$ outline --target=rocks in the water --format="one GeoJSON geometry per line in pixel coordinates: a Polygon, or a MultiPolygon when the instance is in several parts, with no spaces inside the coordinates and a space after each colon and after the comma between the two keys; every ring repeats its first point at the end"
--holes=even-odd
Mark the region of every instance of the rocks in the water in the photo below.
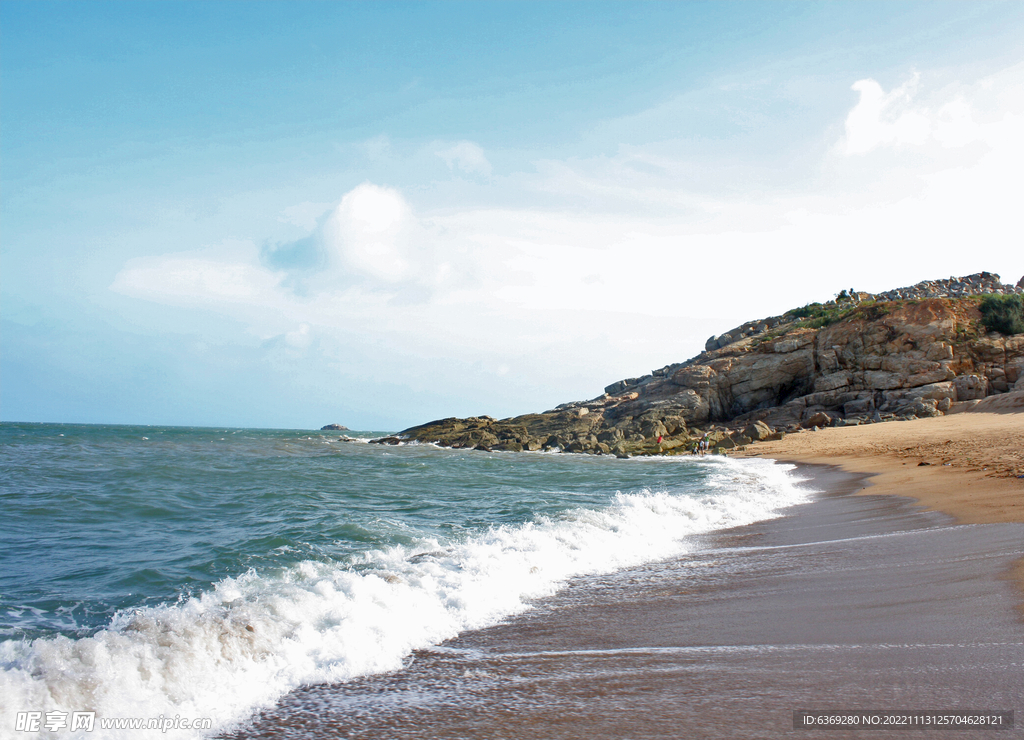
{"type": "Polygon", "coordinates": [[[338,424],[329,424],[321,427],[321,431],[349,431],[348,427],[338,424]]]}

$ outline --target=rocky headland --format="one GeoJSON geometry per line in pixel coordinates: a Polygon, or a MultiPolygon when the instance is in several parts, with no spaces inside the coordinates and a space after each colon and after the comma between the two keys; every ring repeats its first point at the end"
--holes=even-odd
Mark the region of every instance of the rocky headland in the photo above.
{"type": "Polygon", "coordinates": [[[1024,278],[1014,286],[1002,284],[997,274],[981,273],[967,277],[928,281],[875,295],[844,289],[833,301],[796,308],[782,315],[749,322],[708,340],[704,352],[684,362],[667,365],[645,376],[614,382],[597,398],[563,404],[549,411],[499,420],[488,416],[436,420],[375,441],[384,444],[418,441],[448,447],[500,451],[545,450],[621,456],[688,453],[706,433],[713,452],[723,453],[798,431],[936,416],[964,411],[990,396],[1024,391],[1024,278]]]}

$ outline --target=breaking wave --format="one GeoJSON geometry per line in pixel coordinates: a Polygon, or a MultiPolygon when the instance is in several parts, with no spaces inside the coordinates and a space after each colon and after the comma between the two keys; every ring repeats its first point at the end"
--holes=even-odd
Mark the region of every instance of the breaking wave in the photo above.
{"type": "MultiPolygon", "coordinates": [[[[156,716],[213,719],[214,733],[232,727],[298,686],[399,669],[413,650],[433,645],[467,630],[485,627],[527,609],[532,600],[552,594],[570,577],[610,571],[683,553],[689,536],[773,517],[782,508],[806,499],[789,466],[754,460],[707,459],[699,462],[709,473],[699,490],[618,492],[605,507],[571,509],[556,517],[538,517],[524,524],[496,526],[460,540],[421,539],[415,546],[397,546],[368,552],[341,562],[306,561],[272,571],[248,573],[219,581],[208,591],[174,603],[120,612],[103,630],[79,639],[63,636],[0,642],[3,734],[13,728],[17,711],[96,711],[97,717],[156,716]]],[[[78,737],[141,737],[142,731],[77,732],[78,737]]],[[[211,731],[169,730],[152,736],[183,738],[209,735],[211,731]]],[[[66,730],[56,730],[53,737],[77,736],[66,730]]]]}

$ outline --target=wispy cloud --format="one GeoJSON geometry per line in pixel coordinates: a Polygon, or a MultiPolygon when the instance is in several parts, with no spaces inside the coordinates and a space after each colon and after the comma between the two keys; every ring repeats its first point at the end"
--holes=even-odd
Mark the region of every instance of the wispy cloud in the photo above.
{"type": "Polygon", "coordinates": [[[436,155],[445,161],[450,169],[457,169],[463,172],[488,176],[492,173],[492,167],[479,144],[469,141],[460,141],[451,145],[441,147],[435,150],[436,155]]]}

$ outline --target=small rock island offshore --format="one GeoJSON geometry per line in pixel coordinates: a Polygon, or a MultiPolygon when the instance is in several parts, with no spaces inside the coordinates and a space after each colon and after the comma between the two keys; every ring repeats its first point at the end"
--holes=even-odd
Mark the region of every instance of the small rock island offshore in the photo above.
{"type": "Polygon", "coordinates": [[[416,441],[448,447],[499,451],[548,450],[621,456],[688,453],[706,433],[712,452],[721,453],[798,430],[934,416],[962,411],[990,395],[1024,391],[1024,277],[1014,286],[1002,285],[998,275],[984,272],[966,277],[929,281],[875,295],[843,290],[835,300],[794,309],[782,315],[747,323],[707,341],[705,351],[682,363],[668,365],[645,376],[613,382],[599,398],[563,404],[550,411],[497,420],[490,417],[448,418],[417,426],[372,442],[387,444],[416,441]]]}

